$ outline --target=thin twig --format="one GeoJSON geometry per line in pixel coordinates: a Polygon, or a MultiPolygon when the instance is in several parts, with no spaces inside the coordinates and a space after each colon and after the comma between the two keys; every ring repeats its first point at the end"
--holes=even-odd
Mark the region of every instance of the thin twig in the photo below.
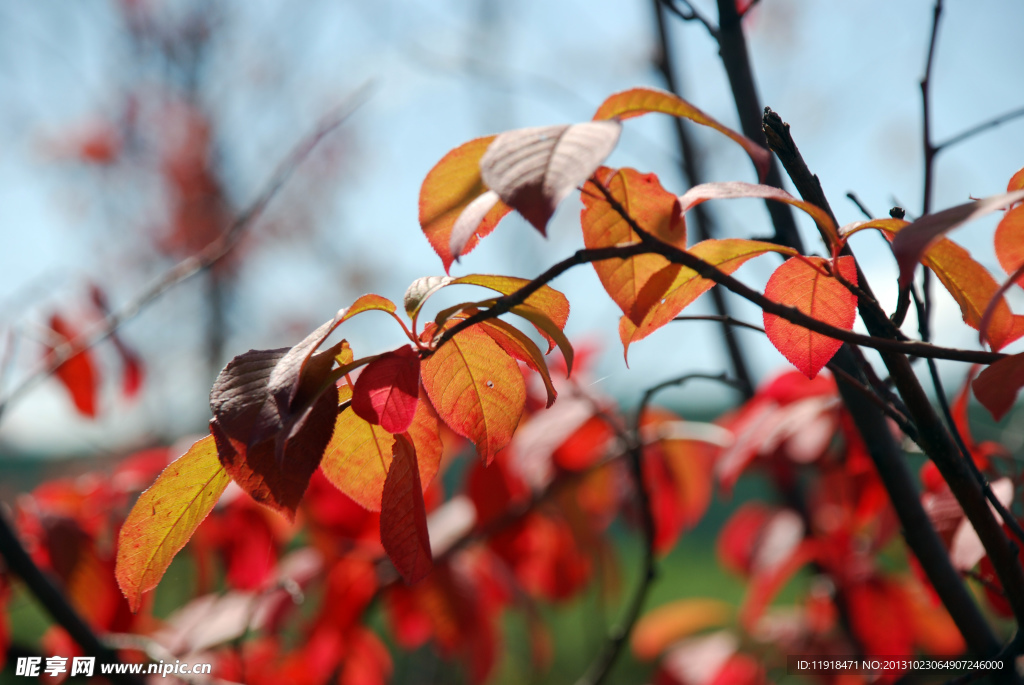
{"type": "Polygon", "coordinates": [[[179,262],[121,308],[107,316],[95,329],[57,346],[46,358],[41,366],[32,373],[0,400],[0,418],[12,402],[52,374],[67,360],[106,339],[122,325],[136,316],[149,304],[171,289],[220,261],[237,245],[243,234],[262,214],[268,204],[299,166],[323,139],[345,122],[366,100],[369,90],[369,83],[357,89],[336,111],[328,116],[287,155],[255,200],[243,211],[237,215],[222,235],[199,252],[179,262]]]}
{"type": "Polygon", "coordinates": [[[760,332],[765,334],[765,328],[736,319],[730,316],[716,315],[681,315],[675,317],[672,321],[712,321],[724,323],[733,326],[741,327],[760,332]]]}
{"type": "MultiPolygon", "coordinates": [[[[931,210],[934,181],[934,172],[935,160],[938,150],[933,144],[931,138],[931,118],[930,85],[942,9],[942,0],[936,0],[933,12],[933,19],[929,42],[924,75],[920,82],[922,102],[922,136],[924,173],[923,184],[922,216],[927,215],[931,210]]],[[[922,272],[923,316],[926,325],[930,319],[932,308],[932,282],[930,269],[923,267],[922,272]]],[[[930,340],[926,335],[925,340],[930,340]]]]}
{"type": "Polygon", "coordinates": [[[641,427],[643,416],[648,405],[655,394],[669,387],[678,386],[695,379],[705,379],[719,381],[742,391],[742,386],[738,381],[730,379],[724,375],[693,373],[669,380],[647,389],[642,398],[634,420],[632,435],[627,455],[631,474],[636,492],[640,514],[644,548],[640,579],[627,606],[625,615],[620,624],[611,631],[602,650],[583,676],[577,681],[576,685],[599,685],[605,681],[628,639],[639,616],[650,588],[657,575],[655,563],[655,525],[649,493],[644,479],[642,462],[643,446],[641,427]]]}
{"type": "Polygon", "coordinates": [[[854,191],[848,191],[845,196],[851,200],[868,220],[872,220],[874,218],[872,214],[861,201],[854,191]]]}
{"type": "Polygon", "coordinates": [[[1005,113],[971,127],[958,134],[952,136],[941,142],[934,145],[934,150],[936,154],[946,149],[962,142],[989,129],[994,128],[1013,120],[1024,116],[1024,107],[1022,107],[1005,113]]]}
{"type": "Polygon", "coordinates": [[[661,3],[671,12],[685,21],[697,21],[703,25],[711,36],[717,40],[719,39],[719,29],[702,13],[688,0],[657,0],[661,3]],[[685,8],[681,8],[676,4],[677,2],[685,6],[685,8]]]}

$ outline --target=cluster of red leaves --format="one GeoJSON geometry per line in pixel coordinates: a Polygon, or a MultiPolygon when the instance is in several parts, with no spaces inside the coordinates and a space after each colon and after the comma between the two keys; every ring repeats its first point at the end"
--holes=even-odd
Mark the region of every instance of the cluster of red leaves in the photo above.
{"type": "MultiPolygon", "coordinates": [[[[392,669],[389,653],[364,620],[375,599],[382,597],[394,639],[404,649],[432,643],[442,656],[461,659],[471,682],[486,681],[500,652],[501,614],[511,607],[535,616],[532,602],[574,598],[591,582],[593,559],[610,557],[603,534],[617,514],[640,521],[620,460],[630,439],[613,407],[550,374],[542,349],[523,331],[496,317],[507,312],[528,321],[551,350],[559,346],[568,377],[575,354],[564,334],[569,301],[552,287],[505,276],[422,277],[409,287],[403,302],[408,325],[386,297],[363,295],[292,348],[248,351],[226,365],[211,391],[211,432],[165,469],[122,521],[111,514],[124,500],[105,499],[106,534],[80,520],[47,522],[54,500],[23,524],[40,564],[57,572],[73,596],[76,576],[111,559],[83,552],[118,536],[116,579],[135,617],[121,610],[87,614],[105,631],[114,613],[184,659],[215,658],[225,678],[258,672],[268,682],[385,683],[392,669]],[[199,596],[157,627],[144,599],[190,539],[199,596]],[[408,342],[394,350],[357,359],[347,341],[326,342],[345,321],[370,310],[396,319],[408,342]],[[430,323],[419,320],[427,298],[451,285],[476,285],[499,295],[442,309],[430,323]],[[465,470],[463,488],[448,493],[437,476],[448,471],[465,439],[480,457],[465,470]],[[322,598],[311,617],[295,610],[295,598],[315,590],[322,598]],[[228,593],[213,594],[214,569],[222,572],[228,593]]],[[[642,485],[653,517],[655,551],[665,553],[704,516],[716,485],[726,493],[750,469],[763,470],[782,497],[781,504],[748,503],[738,509],[719,534],[720,564],[745,579],[748,591],[738,611],[711,599],[690,599],[658,608],[638,624],[633,647],[639,658],[660,657],[657,683],[765,683],[773,660],[787,653],[893,655],[961,653],[963,641],[924,578],[882,562],[898,529],[887,495],[829,377],[819,375],[841,342],[765,312],[767,338],[801,371],[780,376],[698,441],[678,417],[657,408],[639,418],[642,485]],[[801,572],[812,577],[793,606],[777,607],[777,595],[801,572]],[[750,641],[775,647],[758,656],[750,641]]],[[[1015,274],[1002,288],[943,233],[974,217],[1024,200],[1019,173],[1006,194],[906,223],[887,219],[838,228],[824,210],[772,187],[737,182],[704,184],[675,197],[651,175],[602,167],[626,119],[655,111],[682,117],[717,130],[741,145],[763,175],[768,153],[675,96],[646,88],[610,96],[590,122],[520,130],[469,142],[450,153],[426,176],[420,198],[421,227],[447,270],[514,209],[542,233],[560,201],[583,185],[583,240],[591,250],[655,241],[731,273],[751,259],[772,251],[789,258],[770,277],[763,296],[806,317],[849,332],[857,312],[857,269],[852,257],[839,256],[848,236],[872,227],[891,237],[905,287],[919,261],[933,269],[983,338],[998,350],[1024,333],[1002,293],[1021,278],[1014,236],[1021,222],[1014,206],[1001,223],[996,249],[1015,274]],[[770,243],[735,239],[709,240],[687,247],[684,213],[703,201],[743,197],[770,199],[795,206],[813,218],[832,256],[804,257],[770,243]]],[[[714,284],[696,271],[654,253],[594,263],[599,279],[623,313],[618,330],[624,349],[660,329],[714,284]]],[[[984,553],[941,479],[925,470],[925,500],[961,571],[979,570],[997,612],[1004,609],[984,553]]],[[[200,120],[184,116],[189,142],[167,160],[183,218],[194,208],[215,222],[217,187],[202,173],[209,145],[200,120]]],[[[999,362],[1010,380],[991,381],[992,366],[973,383],[978,397],[991,409],[1021,374],[1019,356],[999,362]]],[[[999,481],[991,449],[968,443],[1001,494],[1012,500],[1016,483],[999,481]]],[[[549,635],[531,619],[535,663],[542,667],[550,655],[549,635]]],[[[84,385],[84,358],[71,358],[60,373],[84,385]]],[[[966,393],[956,409],[966,435],[966,393]]]]}

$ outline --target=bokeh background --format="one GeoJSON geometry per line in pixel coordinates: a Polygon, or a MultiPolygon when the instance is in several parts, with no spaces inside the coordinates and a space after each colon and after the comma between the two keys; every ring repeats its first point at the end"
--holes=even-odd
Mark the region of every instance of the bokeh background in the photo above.
{"type": "MultiPolygon", "coordinates": [[[[0,1],[0,396],[5,396],[35,371],[50,341],[47,322],[55,311],[82,331],[98,322],[89,288],[99,286],[116,309],[181,258],[198,250],[254,199],[284,155],[328,113],[363,93],[357,112],[305,162],[226,262],[173,289],[122,328],[123,341],[141,358],[145,381],[137,398],[122,395],[118,352],[108,343],[97,349],[101,396],[97,420],[81,417],[58,382],[47,381],[9,404],[0,422],[0,453],[8,466],[45,457],[117,454],[205,429],[208,389],[216,372],[231,356],[248,349],[290,345],[362,293],[375,291],[397,301],[413,278],[443,271],[417,224],[417,197],[422,177],[448,150],[474,137],[512,128],[586,120],[608,94],[637,85],[661,86],[652,2],[445,0],[402,1],[87,0],[76,3],[0,1]]],[[[931,19],[931,2],[762,0],[744,20],[762,101],[783,115],[843,223],[863,217],[843,195],[854,190],[877,217],[898,203],[916,216],[923,202],[920,89],[931,19]]],[[[946,6],[933,77],[934,136],[937,142],[1021,103],[1024,4],[1011,0],[951,0],[946,6]]],[[[726,369],[728,363],[716,327],[702,322],[667,328],[633,347],[627,370],[616,333],[618,312],[589,268],[578,268],[554,282],[572,301],[569,337],[602,350],[591,374],[603,391],[633,405],[643,387],[688,370],[726,369]]],[[[936,209],[998,192],[1024,161],[1024,121],[1018,120],[943,152],[936,166],[936,209]]],[[[510,217],[452,272],[533,276],[581,245],[576,198],[561,207],[544,239],[516,216],[510,217]]],[[[685,96],[727,125],[739,126],[715,45],[701,25],[670,18],[669,29],[685,96]]],[[[684,192],[671,121],[656,115],[630,121],[609,164],[657,172],[666,188],[684,192]]],[[[691,126],[707,180],[756,180],[740,149],[718,134],[691,126]]],[[[718,236],[757,237],[771,233],[763,205],[753,201],[709,204],[718,236]]],[[[890,307],[895,295],[895,267],[882,240],[866,235],[853,240],[875,290],[890,307]]],[[[367,315],[343,332],[360,355],[382,350],[399,340],[391,322],[367,315]]],[[[976,334],[961,323],[957,306],[942,294],[935,315],[936,339],[950,345],[976,346],[976,334]]],[[[739,333],[758,378],[783,366],[783,358],[756,332],[739,333]]],[[[991,249],[992,222],[979,222],[954,234],[983,263],[1000,273],[991,249]]],[[[695,411],[714,414],[734,398],[714,387],[678,399],[695,411]]],[[[739,272],[751,285],[762,286],[778,260],[764,256],[739,272]]],[[[735,315],[759,323],[760,311],[730,297],[735,315]]],[[[965,369],[943,365],[948,387],[955,387],[965,369]]],[[[817,244],[812,225],[800,218],[806,244],[817,244]]],[[[1011,292],[1011,305],[1024,312],[1022,297],[1011,292]]],[[[711,312],[705,297],[691,311],[711,312]]],[[[713,2],[694,3],[714,17],[713,2]]]]}

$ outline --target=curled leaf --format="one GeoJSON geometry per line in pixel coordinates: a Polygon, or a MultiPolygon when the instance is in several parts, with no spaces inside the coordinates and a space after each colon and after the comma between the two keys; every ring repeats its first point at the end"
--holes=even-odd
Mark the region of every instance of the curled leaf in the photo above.
{"type": "Polygon", "coordinates": [[[759,178],[763,180],[767,173],[770,156],[768,150],[737,132],[721,124],[699,109],[672,93],[652,88],[635,88],[614,94],[605,100],[594,115],[595,120],[615,118],[624,120],[652,112],[657,112],[683,118],[714,129],[735,141],[747,152],[757,169],[759,178]]]}
{"type": "Polygon", "coordinates": [[[213,437],[209,435],[193,444],[186,453],[166,467],[150,488],[141,495],[121,527],[119,534],[115,575],[133,613],[139,610],[142,594],[156,587],[174,557],[191,537],[199,525],[212,509],[230,481],[230,477],[220,464],[213,437]]]}
{"type": "Polygon", "coordinates": [[[1021,388],[1024,387],[1024,353],[1002,358],[984,369],[972,383],[972,387],[978,400],[992,415],[995,420],[1000,421],[1013,405],[1021,388]]]}
{"type": "Polygon", "coordinates": [[[916,266],[930,245],[944,234],[963,224],[995,211],[1009,206],[1024,199],[1024,190],[1017,190],[952,207],[948,209],[922,217],[899,232],[893,241],[892,246],[900,271],[899,283],[901,287],[908,287],[912,280],[916,266]]]}
{"type": "Polygon", "coordinates": [[[577,124],[521,129],[503,133],[494,140],[480,160],[481,176],[486,186],[498,194],[502,201],[516,210],[544,235],[548,221],[560,202],[591,175],[616,146],[622,126],[618,121],[593,121],[577,124]]]}
{"type": "MultiPolygon", "coordinates": [[[[446,273],[455,259],[450,250],[452,230],[457,219],[472,202],[487,191],[481,178],[480,159],[496,136],[489,136],[470,141],[451,151],[428,172],[421,187],[419,199],[419,221],[422,229],[431,245],[442,260],[446,273]]],[[[511,209],[501,201],[492,207],[475,228],[473,233],[459,253],[465,254],[471,251],[482,238],[491,232],[497,224],[511,209]]]]}
{"type": "Polygon", "coordinates": [[[408,288],[403,298],[403,304],[406,312],[410,319],[415,318],[425,302],[431,295],[452,282],[453,278],[446,276],[429,276],[416,279],[408,288]]]}
{"type": "Polygon", "coordinates": [[[684,213],[702,202],[713,199],[757,198],[782,202],[798,208],[808,214],[814,220],[823,236],[827,237],[828,242],[833,246],[839,243],[837,227],[829,215],[814,204],[798,199],[781,189],[770,186],[737,182],[717,182],[701,184],[693,187],[680,197],[681,208],[684,213]]]}
{"type": "MultiPolygon", "coordinates": [[[[83,350],[70,357],[56,369],[55,375],[68,391],[77,410],[82,415],[94,418],[97,413],[98,378],[92,354],[89,350],[83,350]]],[[[56,336],[66,342],[74,341],[78,335],[60,315],[55,314],[50,317],[49,326],[56,336]]]]}

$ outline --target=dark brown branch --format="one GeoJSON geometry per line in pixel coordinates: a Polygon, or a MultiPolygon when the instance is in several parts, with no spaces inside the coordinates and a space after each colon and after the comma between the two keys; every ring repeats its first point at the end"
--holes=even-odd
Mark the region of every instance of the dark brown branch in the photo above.
{"type": "Polygon", "coordinates": [[[52,374],[71,357],[91,348],[112,335],[119,327],[139,314],[143,309],[169,290],[212,266],[228,255],[237,244],[246,230],[252,226],[296,169],[325,138],[342,124],[365,102],[369,87],[365,85],[355,91],[337,111],[326,117],[311,134],[302,139],[299,143],[278,166],[274,174],[253,202],[235,217],[224,233],[199,252],[179,262],[121,308],[110,314],[93,330],[59,346],[47,356],[42,366],[33,372],[0,401],[0,417],[12,402],[52,374]]]}
{"type": "MultiPolygon", "coordinates": [[[[930,404],[905,355],[883,350],[882,358],[920,433],[920,445],[937,466],[978,534],[1005,588],[1019,623],[1024,613],[1024,573],[1011,543],[987,504],[983,490],[959,455],[941,421],[930,404]]],[[[987,635],[974,633],[979,627],[969,628],[965,623],[978,609],[970,600],[971,614],[965,613],[968,605],[959,596],[966,591],[958,578],[954,584],[948,577],[952,568],[944,551],[942,563],[936,558],[929,562],[921,559],[922,565],[952,615],[955,609],[947,601],[957,601],[954,619],[971,648],[981,654],[995,653],[991,643],[995,638],[985,623],[987,635]],[[937,579],[940,572],[944,579],[937,579]]],[[[802,197],[829,212],[827,200],[820,193],[820,188],[795,146],[777,151],[802,197]]],[[[858,301],[861,316],[873,336],[884,337],[891,335],[891,322],[864,301],[858,301]]],[[[918,535],[924,534],[920,519],[914,522],[915,528],[910,528],[901,514],[908,544],[918,535]]],[[[886,483],[898,513],[907,495],[894,492],[886,483]]],[[[890,468],[883,458],[876,466],[890,468]]],[[[914,502],[919,504],[911,481],[914,502]]],[[[781,138],[783,145],[792,140],[781,138]]],[[[855,421],[864,419],[854,414],[855,421]]],[[[862,434],[878,437],[871,432],[862,434]]],[[[927,528],[934,534],[929,522],[927,528]]]]}
{"type": "MultiPolygon", "coordinates": [[[[674,65],[672,48],[669,36],[665,14],[667,4],[662,0],[653,0],[659,44],[656,66],[662,74],[669,91],[682,98],[682,86],[674,65]]],[[[743,350],[732,326],[723,321],[720,330],[728,352],[733,374],[744,387],[742,391],[747,398],[753,396],[753,383],[743,350]]],[[[695,154],[693,141],[681,117],[673,117],[681,159],[681,170],[690,187],[701,183],[702,177],[699,161],[695,154]]],[[[691,210],[689,222],[698,241],[702,241],[712,237],[708,212],[705,204],[699,204],[691,210]]],[[[715,311],[721,317],[729,317],[729,309],[722,287],[713,287],[710,293],[715,311]]]]}
{"type": "MultiPolygon", "coordinates": [[[[740,16],[736,8],[735,0],[718,0],[719,20],[719,30],[718,39],[721,58],[726,71],[736,106],[742,132],[749,138],[767,147],[765,136],[761,127],[761,106],[755,83],[740,16]]],[[[775,242],[789,246],[801,253],[805,252],[790,206],[766,200],[766,206],[775,229],[775,242]]],[[[782,189],[783,181],[777,162],[772,157],[764,183],[782,189]]]]}
{"type": "Polygon", "coordinates": [[[697,21],[703,25],[708,32],[713,38],[718,39],[719,35],[719,29],[702,13],[687,0],[656,0],[659,4],[663,5],[666,9],[685,21],[697,21]],[[678,2],[685,5],[685,9],[681,8],[676,4],[678,2]]]}
{"type": "Polygon", "coordinates": [[[920,86],[922,98],[922,126],[924,165],[924,184],[921,216],[927,215],[930,211],[932,202],[934,159],[938,149],[931,143],[930,85],[942,9],[942,0],[936,0],[933,11],[933,18],[925,67],[924,75],[920,82],[920,86]]]}
{"type": "MultiPolygon", "coordinates": [[[[20,578],[51,616],[83,650],[86,655],[95,656],[100,663],[120,663],[117,653],[102,643],[90,627],[70,604],[65,596],[37,566],[25,550],[5,516],[0,512],[0,550],[9,571],[20,578]]],[[[134,675],[112,673],[107,676],[113,681],[125,685],[141,685],[141,680],[134,675]]]]}

